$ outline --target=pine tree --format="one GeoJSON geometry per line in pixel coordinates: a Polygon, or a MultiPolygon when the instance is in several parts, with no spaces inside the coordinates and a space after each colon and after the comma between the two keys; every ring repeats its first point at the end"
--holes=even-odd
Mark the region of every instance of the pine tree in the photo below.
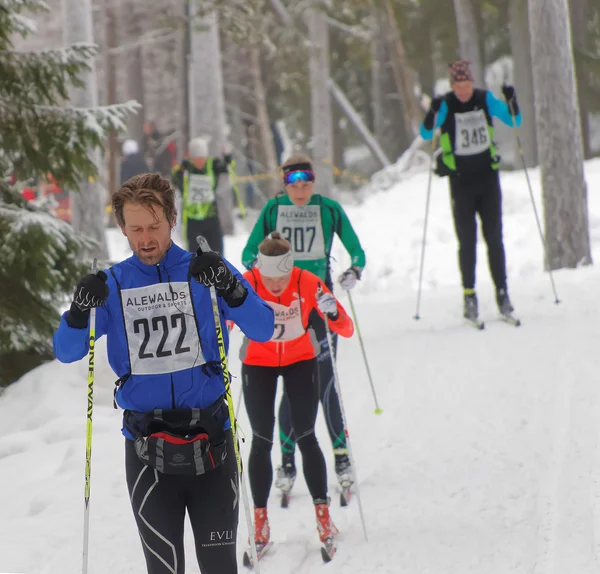
{"type": "Polygon", "coordinates": [[[58,311],[77,280],[89,268],[84,253],[92,247],[89,239],[76,235],[70,226],[54,217],[44,205],[25,201],[18,191],[18,185],[8,185],[11,180],[21,181],[50,173],[60,185],[75,189],[77,181],[95,175],[95,167],[88,154],[90,149],[99,147],[107,130],[124,128],[123,118],[136,107],[135,103],[90,109],[64,107],[70,87],[83,85],[79,78],[89,67],[88,61],[97,53],[95,46],[79,44],[62,49],[37,52],[19,52],[14,50],[11,40],[14,34],[26,35],[36,30],[33,22],[23,14],[27,10],[32,13],[47,11],[45,3],[40,0],[0,0],[0,282],[3,290],[0,305],[0,384],[12,382],[22,373],[41,361],[51,357],[51,335],[58,322],[58,311]]]}

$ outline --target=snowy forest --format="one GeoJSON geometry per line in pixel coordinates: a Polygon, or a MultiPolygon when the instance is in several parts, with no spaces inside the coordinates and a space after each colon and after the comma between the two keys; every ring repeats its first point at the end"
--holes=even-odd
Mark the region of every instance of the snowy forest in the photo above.
{"type": "MultiPolygon", "coordinates": [[[[307,151],[315,160],[319,192],[355,202],[402,179],[406,170],[428,168],[430,150],[417,133],[432,96],[449,90],[448,63],[460,57],[470,60],[477,85],[499,94],[502,84],[515,85],[524,119],[517,142],[512,129],[498,126],[496,132],[503,170],[542,167],[548,266],[557,269],[591,263],[584,160],[600,155],[600,3],[587,0],[215,0],[0,0],[0,276],[5,287],[0,300],[0,385],[12,382],[27,370],[52,356],[49,338],[72,287],[93,256],[109,261],[104,229],[114,224],[108,209],[111,191],[118,189],[122,142],[136,139],[150,169],[166,174],[186,153],[187,142],[196,135],[209,138],[211,155],[235,154],[237,183],[250,218],[279,190],[278,166],[293,151],[307,151]]],[[[226,176],[220,187],[224,228],[232,234],[241,216],[226,176]]]]}

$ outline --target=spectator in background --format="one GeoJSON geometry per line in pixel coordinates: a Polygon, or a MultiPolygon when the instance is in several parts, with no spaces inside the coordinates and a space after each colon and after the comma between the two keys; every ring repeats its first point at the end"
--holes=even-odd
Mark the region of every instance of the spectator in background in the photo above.
{"type": "Polygon", "coordinates": [[[173,138],[174,134],[173,130],[163,134],[158,129],[153,121],[147,121],[144,125],[144,147],[143,151],[145,159],[153,172],[158,172],[164,177],[170,177],[172,170],[176,163],[176,146],[173,138]]]}
{"type": "Polygon", "coordinates": [[[217,193],[218,175],[223,174],[228,174],[228,167],[232,157],[228,154],[222,159],[209,156],[208,140],[198,136],[189,142],[189,156],[172,169],[172,182],[182,197],[182,220],[184,237],[187,241],[188,251],[195,252],[197,248],[196,239],[197,235],[203,235],[213,250],[223,254],[224,245],[223,234],[218,212],[217,193]]]}
{"type": "Polygon", "coordinates": [[[122,156],[120,179],[120,185],[121,185],[130,178],[141,174],[150,172],[150,170],[141,152],[140,152],[138,143],[132,139],[128,139],[123,143],[122,150],[122,156]]]}

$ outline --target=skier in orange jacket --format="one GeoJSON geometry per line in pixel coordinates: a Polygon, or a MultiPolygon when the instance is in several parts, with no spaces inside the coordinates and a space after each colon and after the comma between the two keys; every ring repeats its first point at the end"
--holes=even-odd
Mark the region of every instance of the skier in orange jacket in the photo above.
{"type": "Polygon", "coordinates": [[[353,321],[322,280],[310,272],[294,266],[293,255],[290,244],[275,231],[260,244],[256,265],[243,275],[262,299],[275,310],[275,333],[269,342],[261,343],[245,339],[241,352],[243,389],[245,403],[253,434],[248,466],[250,484],[255,508],[255,542],[260,550],[270,542],[270,532],[267,515],[267,502],[273,479],[271,456],[275,419],[275,402],[278,376],[282,376],[285,390],[290,402],[293,427],[302,456],[304,476],[315,505],[319,537],[326,546],[331,545],[334,537],[338,532],[329,515],[326,463],[315,434],[315,424],[319,401],[317,362],[320,346],[309,324],[309,314],[314,310],[327,320],[332,331],[344,337],[351,337],[354,331],[353,321]]]}

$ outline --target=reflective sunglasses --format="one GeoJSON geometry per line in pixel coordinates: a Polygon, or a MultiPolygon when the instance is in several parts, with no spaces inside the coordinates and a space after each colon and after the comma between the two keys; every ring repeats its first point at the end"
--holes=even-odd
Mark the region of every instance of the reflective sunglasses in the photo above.
{"type": "Polygon", "coordinates": [[[284,181],[285,185],[294,184],[300,182],[311,182],[315,181],[315,174],[311,171],[294,171],[284,175],[284,181]]]}

